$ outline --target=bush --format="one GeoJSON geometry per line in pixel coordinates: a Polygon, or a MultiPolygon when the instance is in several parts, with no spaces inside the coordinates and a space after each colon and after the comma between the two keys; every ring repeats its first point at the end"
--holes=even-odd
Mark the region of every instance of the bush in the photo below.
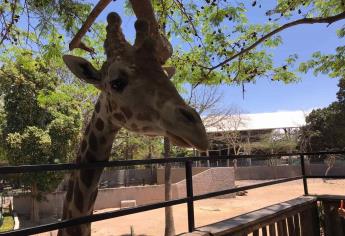
{"type": "Polygon", "coordinates": [[[14,220],[12,216],[8,213],[4,213],[3,216],[3,220],[1,225],[0,223],[0,232],[3,232],[13,230],[14,226],[14,220]]]}

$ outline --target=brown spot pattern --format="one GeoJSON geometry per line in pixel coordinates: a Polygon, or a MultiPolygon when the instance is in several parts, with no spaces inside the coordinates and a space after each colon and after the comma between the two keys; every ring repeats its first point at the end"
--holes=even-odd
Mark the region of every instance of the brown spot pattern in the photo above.
{"type": "Polygon", "coordinates": [[[100,144],[102,145],[106,144],[106,139],[103,135],[100,139],[100,144]]]}
{"type": "Polygon", "coordinates": [[[115,119],[121,122],[125,123],[126,121],[125,117],[120,113],[114,113],[113,116],[115,119]]]}
{"type": "Polygon", "coordinates": [[[85,155],[85,157],[87,161],[92,162],[96,160],[96,157],[89,151],[87,151],[85,155]]]}
{"type": "Polygon", "coordinates": [[[100,111],[100,103],[99,101],[96,103],[95,110],[98,114],[100,111]]]}
{"type": "Polygon", "coordinates": [[[158,107],[159,109],[163,107],[163,106],[166,101],[165,99],[158,99],[156,102],[157,109],[158,107]]]}
{"type": "Polygon", "coordinates": [[[96,124],[95,125],[98,130],[101,131],[104,129],[104,123],[102,119],[101,118],[97,118],[96,124]]]}
{"type": "Polygon", "coordinates": [[[112,107],[112,108],[114,111],[117,110],[117,106],[118,107],[116,103],[114,102],[111,103],[112,107]]]}
{"type": "Polygon", "coordinates": [[[108,109],[111,113],[113,110],[112,105],[109,99],[108,102],[108,109]]]}
{"type": "Polygon", "coordinates": [[[93,131],[91,131],[89,138],[89,146],[92,150],[97,151],[97,145],[98,147],[97,143],[97,139],[93,131]]]}
{"type": "Polygon", "coordinates": [[[78,210],[81,212],[83,211],[83,207],[84,201],[82,191],[80,189],[79,182],[77,181],[74,187],[74,203],[78,210]]]}
{"type": "Polygon", "coordinates": [[[131,110],[127,107],[122,107],[119,109],[123,112],[127,119],[130,119],[131,118],[133,114],[131,110]]]}
{"type": "Polygon", "coordinates": [[[74,236],[75,235],[82,235],[82,231],[81,226],[74,226],[72,227],[67,227],[66,229],[66,233],[67,231],[68,235],[74,236]]]}
{"type": "Polygon", "coordinates": [[[141,121],[152,121],[152,118],[150,113],[148,112],[144,112],[137,114],[137,119],[141,121]]]}
{"type": "Polygon", "coordinates": [[[63,212],[62,219],[67,219],[68,215],[68,204],[65,200],[63,207],[63,212]]]}
{"type": "Polygon", "coordinates": [[[88,134],[90,129],[90,124],[88,124],[85,130],[85,134],[88,134]]]}
{"type": "Polygon", "coordinates": [[[84,138],[81,145],[81,149],[82,153],[84,153],[87,147],[87,142],[84,138]]]}
{"type": "Polygon", "coordinates": [[[72,199],[73,189],[74,184],[73,177],[74,176],[70,176],[70,178],[68,184],[68,190],[66,195],[66,199],[68,202],[72,199]]]}
{"type": "Polygon", "coordinates": [[[88,205],[88,210],[91,210],[93,208],[96,198],[98,194],[98,189],[97,189],[91,194],[90,198],[89,207],[88,205]]]}
{"type": "Polygon", "coordinates": [[[87,169],[83,170],[80,170],[80,177],[82,181],[86,187],[90,187],[92,183],[96,173],[96,170],[94,169],[87,169]]]}
{"type": "Polygon", "coordinates": [[[146,126],[145,125],[142,129],[142,131],[146,132],[154,130],[151,128],[153,127],[146,126]]]}
{"type": "Polygon", "coordinates": [[[138,126],[137,125],[133,123],[132,125],[131,123],[131,126],[132,130],[137,131],[138,131],[138,126]]]}
{"type": "Polygon", "coordinates": [[[158,111],[152,108],[148,107],[147,107],[145,111],[140,113],[137,115],[137,119],[143,121],[151,121],[155,119],[158,120],[160,117],[160,115],[158,111]]]}

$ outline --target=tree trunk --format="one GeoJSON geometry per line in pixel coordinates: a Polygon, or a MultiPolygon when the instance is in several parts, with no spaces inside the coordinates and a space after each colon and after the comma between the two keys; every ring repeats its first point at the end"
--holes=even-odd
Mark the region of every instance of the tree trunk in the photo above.
{"type": "MultiPolygon", "coordinates": [[[[173,236],[175,235],[175,231],[173,213],[173,209],[170,205],[169,207],[165,207],[165,236],[173,236]]],[[[172,200],[172,189],[171,168],[171,163],[166,163],[165,166],[165,201],[172,200]]],[[[170,156],[170,143],[169,139],[165,137],[164,140],[164,158],[169,158],[170,156]]]]}
{"type": "Polygon", "coordinates": [[[35,223],[39,223],[39,207],[37,199],[38,191],[36,182],[31,185],[31,207],[30,218],[31,222],[35,223]]]}
{"type": "MultiPolygon", "coordinates": [[[[227,145],[227,156],[231,155],[230,154],[230,147],[231,146],[227,145]]],[[[229,167],[230,167],[230,159],[227,159],[226,162],[226,166],[229,167]]]]}

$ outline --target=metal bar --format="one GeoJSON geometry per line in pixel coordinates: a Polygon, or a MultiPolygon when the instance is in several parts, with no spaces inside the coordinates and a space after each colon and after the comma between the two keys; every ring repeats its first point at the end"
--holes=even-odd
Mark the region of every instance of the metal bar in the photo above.
{"type": "Polygon", "coordinates": [[[216,197],[216,196],[228,194],[233,193],[240,191],[248,190],[263,187],[278,184],[288,182],[297,180],[302,179],[302,176],[297,176],[299,177],[293,177],[276,180],[270,181],[265,181],[267,182],[251,185],[235,188],[224,190],[214,192],[210,192],[208,193],[195,196],[194,197],[194,201],[199,200],[200,200],[212,197],[216,197]]]}
{"type": "Polygon", "coordinates": [[[75,164],[70,163],[68,164],[54,164],[32,165],[8,166],[0,167],[0,174],[6,174],[23,173],[31,172],[54,171],[71,170],[82,169],[97,169],[107,167],[115,167],[130,166],[137,165],[156,164],[160,164],[176,162],[185,162],[188,158],[168,158],[164,159],[159,159],[137,160],[126,160],[120,161],[98,162],[75,164]]]}
{"type": "MultiPolygon", "coordinates": [[[[92,222],[99,221],[131,214],[162,208],[167,206],[171,206],[184,203],[189,203],[190,199],[188,197],[185,198],[163,202],[147,205],[140,206],[132,208],[113,211],[77,218],[66,220],[56,223],[49,224],[28,228],[12,231],[5,233],[0,233],[0,236],[9,236],[37,234],[71,226],[92,222]]],[[[297,180],[303,178],[300,176],[298,177],[289,178],[278,180],[272,181],[268,181],[263,183],[252,185],[231,189],[214,192],[209,193],[192,197],[192,202],[196,200],[200,200],[211,197],[232,193],[239,191],[248,190],[261,187],[292,181],[297,180]]],[[[193,230],[195,227],[194,214],[194,206],[192,203],[192,211],[190,212],[188,208],[188,221],[189,219],[189,212],[194,219],[190,221],[193,225],[189,224],[189,226],[193,226],[193,230]]],[[[186,179],[188,179],[187,176],[192,177],[191,174],[192,161],[186,163],[191,166],[186,169],[186,179]],[[189,170],[187,175],[187,169],[189,170]]],[[[188,183],[187,185],[187,197],[188,195],[188,183]]]]}
{"type": "Polygon", "coordinates": [[[134,207],[134,208],[123,209],[119,210],[102,213],[66,220],[60,222],[43,225],[11,231],[9,231],[4,233],[0,233],[0,236],[19,236],[37,234],[50,231],[81,224],[98,221],[104,220],[141,212],[146,211],[152,210],[169,206],[186,203],[188,198],[183,198],[179,199],[152,204],[134,207]]]}
{"type": "Polygon", "coordinates": [[[332,176],[316,175],[307,175],[306,178],[317,179],[315,178],[320,178],[335,179],[344,179],[345,177],[345,175],[336,175],[332,176]]]}
{"type": "Polygon", "coordinates": [[[228,159],[231,160],[241,158],[252,158],[263,159],[272,157],[283,156],[309,155],[314,155],[337,154],[345,154],[345,151],[334,152],[294,153],[269,154],[255,155],[234,155],[224,156],[192,157],[187,157],[171,158],[159,159],[137,160],[124,160],[120,161],[98,162],[78,164],[54,164],[32,165],[10,166],[6,166],[0,167],[0,173],[5,174],[24,173],[31,172],[56,171],[82,169],[102,168],[107,167],[133,166],[135,165],[158,164],[170,163],[185,162],[189,160],[193,161],[210,160],[224,160],[228,159]]]}
{"type": "Polygon", "coordinates": [[[188,228],[189,232],[193,232],[195,228],[194,210],[193,189],[192,169],[192,161],[190,160],[185,162],[186,183],[187,199],[188,219],[188,228]]]}
{"type": "Polygon", "coordinates": [[[305,166],[304,155],[302,154],[300,155],[301,165],[301,169],[303,180],[304,191],[304,195],[308,195],[308,188],[306,175],[305,170],[305,166]]]}
{"type": "MultiPolygon", "coordinates": [[[[4,174],[21,173],[30,172],[72,170],[79,169],[98,168],[109,167],[128,166],[150,164],[160,164],[178,162],[185,162],[186,168],[186,178],[187,198],[180,199],[147,205],[126,209],[87,216],[45,225],[39,226],[1,233],[0,236],[9,235],[25,235],[36,234],[71,226],[108,219],[141,212],[184,203],[188,203],[188,209],[189,231],[193,231],[195,227],[194,214],[194,201],[245,190],[253,189],[286,182],[302,179],[305,186],[305,193],[308,194],[307,181],[306,183],[307,178],[324,178],[325,176],[308,176],[305,174],[304,155],[340,154],[345,154],[345,150],[340,152],[328,152],[306,153],[299,153],[301,160],[302,176],[270,181],[262,183],[214,192],[209,193],[196,196],[193,196],[192,169],[192,162],[200,160],[215,160],[241,158],[250,158],[254,157],[261,158],[265,158],[275,156],[293,156],[297,153],[266,155],[254,155],[232,156],[217,156],[185,158],[172,158],[162,159],[140,160],[117,161],[105,162],[98,162],[87,164],[56,164],[40,165],[12,166],[0,167],[0,173],[4,174]]],[[[327,176],[329,178],[345,178],[345,176],[327,176]]]]}

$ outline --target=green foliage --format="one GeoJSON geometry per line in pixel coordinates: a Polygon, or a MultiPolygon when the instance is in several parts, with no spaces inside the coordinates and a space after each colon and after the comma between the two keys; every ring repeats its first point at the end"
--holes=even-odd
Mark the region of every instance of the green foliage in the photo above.
{"type": "Polygon", "coordinates": [[[163,140],[158,137],[149,137],[130,132],[124,129],[121,129],[118,134],[113,145],[113,150],[111,158],[116,159],[126,159],[124,160],[133,159],[142,159],[159,158],[161,155],[163,147],[163,140]]]}
{"type": "MultiPolygon", "coordinates": [[[[9,164],[13,165],[44,164],[65,162],[69,158],[73,157],[77,138],[78,140],[81,124],[81,111],[79,106],[70,98],[68,93],[63,96],[57,97],[63,88],[57,72],[56,67],[46,63],[42,58],[37,57],[33,58],[32,54],[26,50],[13,50],[6,55],[10,56],[5,60],[0,70],[0,90],[3,97],[4,104],[3,109],[4,118],[2,130],[3,141],[2,146],[6,153],[6,157],[9,164]]],[[[63,175],[51,172],[49,173],[38,173],[24,174],[17,176],[16,181],[26,188],[36,185],[39,194],[34,196],[40,199],[40,193],[54,190],[63,175]]]]}
{"type": "MultiPolygon", "coordinates": [[[[153,1],[161,26],[173,42],[178,45],[175,49],[174,55],[170,62],[177,67],[177,73],[174,79],[176,83],[188,82],[194,84],[203,83],[207,84],[232,83],[238,84],[254,82],[259,78],[268,78],[287,83],[299,80],[298,72],[293,68],[298,55],[289,56],[284,65],[275,65],[274,56],[269,49],[277,47],[283,43],[283,39],[277,33],[265,40],[260,44],[249,51],[242,52],[266,35],[284,24],[294,20],[310,17],[329,17],[341,13],[345,10],[343,2],[336,0],[325,1],[321,0],[300,0],[286,1],[280,0],[270,9],[265,1],[252,1],[251,5],[244,1],[182,1],[165,0],[161,1],[153,1]],[[266,9],[266,15],[261,18],[259,23],[254,23],[248,18],[252,11],[256,11],[257,7],[266,9]]],[[[341,38],[344,34],[344,26],[337,31],[341,38]]],[[[300,69],[305,70],[306,65],[302,64],[300,69]]]]}
{"type": "MultiPolygon", "coordinates": [[[[31,126],[27,126],[25,130],[21,133],[16,132],[8,134],[6,140],[6,144],[7,155],[9,158],[9,163],[13,165],[42,164],[53,163],[57,162],[53,159],[52,150],[52,142],[48,132],[39,128],[31,126]]],[[[42,192],[45,192],[53,190],[61,179],[61,174],[55,173],[32,173],[28,174],[20,174],[17,178],[24,187],[31,187],[32,183],[37,183],[37,189],[42,192]]]]}
{"type": "Polygon", "coordinates": [[[0,2],[0,12],[3,20],[0,23],[0,30],[2,33],[0,37],[0,47],[7,43],[18,45],[20,44],[20,37],[26,37],[26,43],[30,42],[42,46],[42,39],[49,35],[58,28],[62,28],[68,33],[76,30],[80,23],[85,20],[91,9],[91,4],[75,0],[61,0],[57,1],[43,0],[35,0],[19,1],[8,0],[0,2]]]}
{"type": "MultiPolygon", "coordinates": [[[[2,225],[1,223],[0,225],[0,232],[4,232],[13,230],[14,226],[14,220],[12,216],[10,214],[6,213],[5,212],[4,217],[2,220],[2,225]]],[[[1,221],[0,219],[0,224],[1,222],[1,221]]]]}
{"type": "Polygon", "coordinates": [[[345,102],[344,104],[345,96],[345,78],[341,78],[338,85],[339,89],[337,95],[338,101],[334,102],[326,108],[313,110],[306,118],[307,124],[301,131],[301,137],[300,146],[307,151],[312,150],[312,151],[327,150],[338,150],[344,149],[345,145],[345,102]]]}
{"type": "Polygon", "coordinates": [[[291,152],[296,151],[297,145],[298,144],[297,139],[298,137],[297,132],[293,131],[289,133],[278,133],[280,132],[271,133],[264,135],[262,135],[261,139],[257,142],[250,143],[251,152],[254,153],[256,152],[269,154],[274,153],[287,153],[291,152]]]}

